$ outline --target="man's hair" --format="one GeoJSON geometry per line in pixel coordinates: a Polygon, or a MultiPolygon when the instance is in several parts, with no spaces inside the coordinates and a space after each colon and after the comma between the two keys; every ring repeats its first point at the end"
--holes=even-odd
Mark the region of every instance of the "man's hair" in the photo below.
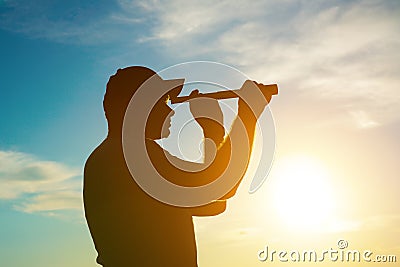
{"type": "Polygon", "coordinates": [[[145,81],[157,73],[148,68],[140,66],[132,66],[122,69],[118,69],[117,73],[111,76],[107,84],[106,91],[103,102],[103,106],[108,123],[109,129],[116,127],[122,127],[123,118],[128,105],[130,100],[136,91],[145,81]]]}

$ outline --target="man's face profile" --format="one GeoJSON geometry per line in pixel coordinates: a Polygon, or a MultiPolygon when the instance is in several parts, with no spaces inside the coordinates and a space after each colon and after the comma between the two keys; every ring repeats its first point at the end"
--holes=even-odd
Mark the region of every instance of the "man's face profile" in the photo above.
{"type": "MultiPolygon", "coordinates": [[[[163,138],[167,138],[170,135],[171,119],[175,113],[173,109],[168,106],[170,97],[168,94],[159,99],[159,100],[155,105],[149,115],[146,125],[146,131],[145,135],[146,137],[154,140],[163,138]]],[[[181,88],[178,88],[180,93],[181,88]]],[[[175,91],[174,89],[169,92],[175,91]]]]}

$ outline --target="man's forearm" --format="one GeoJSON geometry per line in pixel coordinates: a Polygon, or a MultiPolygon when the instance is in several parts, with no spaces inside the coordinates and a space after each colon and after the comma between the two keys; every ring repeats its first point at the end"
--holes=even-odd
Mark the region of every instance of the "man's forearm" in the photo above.
{"type": "Polygon", "coordinates": [[[225,131],[223,125],[221,125],[217,122],[214,121],[210,122],[203,128],[203,130],[204,138],[213,140],[217,147],[222,143],[224,139],[225,131]]]}

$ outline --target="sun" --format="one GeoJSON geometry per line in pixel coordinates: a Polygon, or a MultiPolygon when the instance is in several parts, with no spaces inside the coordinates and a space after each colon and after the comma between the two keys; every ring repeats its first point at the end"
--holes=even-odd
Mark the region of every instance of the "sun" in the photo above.
{"type": "Polygon", "coordinates": [[[292,156],[276,162],[277,166],[273,176],[275,181],[273,201],[278,214],[283,222],[290,227],[314,230],[321,230],[329,224],[330,219],[334,216],[335,204],[332,187],[330,184],[330,177],[328,169],[319,161],[315,158],[307,156],[292,156]]]}

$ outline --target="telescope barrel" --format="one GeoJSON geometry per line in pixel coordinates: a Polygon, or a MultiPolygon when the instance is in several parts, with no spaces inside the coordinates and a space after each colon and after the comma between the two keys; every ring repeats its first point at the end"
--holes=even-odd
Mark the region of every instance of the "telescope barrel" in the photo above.
{"type": "MultiPolygon", "coordinates": [[[[234,91],[240,91],[238,90],[231,90],[229,91],[222,91],[210,93],[206,93],[193,96],[189,96],[173,97],[172,96],[170,100],[172,104],[182,103],[198,97],[203,97],[212,98],[217,100],[221,99],[225,99],[236,98],[240,96],[234,91]]],[[[266,85],[262,84],[257,85],[265,97],[269,97],[269,96],[278,94],[278,88],[277,84],[266,85]]]]}

